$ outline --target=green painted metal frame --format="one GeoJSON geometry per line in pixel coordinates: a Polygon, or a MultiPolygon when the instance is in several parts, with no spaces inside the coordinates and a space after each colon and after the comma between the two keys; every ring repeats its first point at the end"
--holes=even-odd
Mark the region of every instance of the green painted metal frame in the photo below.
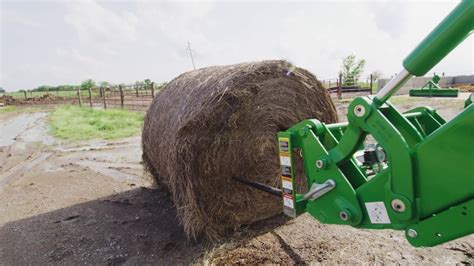
{"type": "Polygon", "coordinates": [[[459,89],[455,88],[440,88],[439,83],[440,77],[436,75],[432,78],[433,79],[429,81],[421,88],[416,88],[412,89],[409,91],[409,95],[413,97],[458,97],[459,93],[459,89]]]}
{"type": "Polygon", "coordinates": [[[466,108],[467,107],[474,102],[474,93],[472,93],[468,99],[466,99],[464,107],[466,108]]]}
{"type": "MultiPolygon", "coordinates": [[[[474,106],[471,98],[465,104],[465,109],[448,123],[434,110],[427,107],[419,107],[401,114],[390,102],[367,96],[354,99],[348,109],[348,123],[326,125],[315,119],[306,120],[279,134],[280,154],[282,165],[282,181],[285,213],[293,217],[305,212],[325,223],[350,225],[361,228],[405,230],[408,241],[415,246],[432,246],[474,233],[474,118],[474,106]],[[385,168],[373,175],[369,175],[367,167],[358,163],[355,156],[364,147],[364,141],[369,134],[384,148],[388,161],[385,168]],[[335,187],[316,199],[305,197],[307,191],[296,191],[296,180],[304,178],[310,189],[331,180],[335,182],[335,187]],[[304,175],[300,177],[295,166],[297,160],[304,160],[304,175]]],[[[405,68],[410,74],[420,76],[428,71],[470,34],[474,26],[474,0],[463,0],[440,24],[404,61],[405,68]]]]}
{"type": "MultiPolygon", "coordinates": [[[[304,212],[308,212],[323,223],[344,224],[362,228],[407,230],[413,229],[418,232],[416,237],[409,237],[409,242],[416,246],[430,246],[442,243],[474,232],[473,225],[474,206],[470,202],[474,200],[474,156],[472,148],[474,144],[474,105],[470,105],[456,118],[447,123],[433,110],[427,107],[420,107],[401,114],[389,102],[377,108],[368,96],[354,99],[348,110],[352,110],[358,106],[363,105],[367,112],[361,117],[356,116],[353,111],[348,114],[349,124],[325,125],[317,120],[305,120],[286,131],[279,133],[279,138],[289,138],[291,150],[301,150],[301,153],[289,153],[293,162],[295,154],[300,154],[304,159],[308,187],[315,183],[321,184],[330,179],[336,182],[336,188],[315,201],[303,199],[304,195],[293,191],[291,196],[294,200],[294,217],[304,212]],[[354,156],[362,147],[364,139],[369,133],[383,147],[387,154],[389,166],[369,180],[364,168],[358,164],[354,156]],[[372,223],[365,203],[382,202],[391,223],[372,223]],[[457,212],[458,208],[468,208],[463,210],[466,214],[455,221],[456,227],[445,213],[457,212]],[[392,208],[392,200],[400,200],[405,206],[404,211],[400,212],[392,208]],[[341,211],[349,214],[349,219],[343,221],[340,216],[341,211]],[[324,160],[324,168],[318,168],[315,161],[324,160]],[[437,231],[436,234],[426,235],[425,232],[437,231]],[[463,167],[451,167],[458,164],[463,167]],[[434,223],[437,228],[431,228],[434,223]]],[[[293,184],[296,188],[297,171],[292,169],[291,176],[293,184]]]]}

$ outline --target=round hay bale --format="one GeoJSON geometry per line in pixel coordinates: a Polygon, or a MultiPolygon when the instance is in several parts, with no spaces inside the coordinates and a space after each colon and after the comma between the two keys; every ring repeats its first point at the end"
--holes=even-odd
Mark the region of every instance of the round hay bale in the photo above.
{"type": "Polygon", "coordinates": [[[263,61],[225,66],[209,67],[185,73],[179,76],[166,85],[153,101],[146,115],[142,138],[143,156],[144,164],[158,182],[168,189],[175,203],[179,220],[188,236],[193,237],[203,234],[211,239],[217,239],[239,226],[276,215],[282,211],[282,201],[275,196],[253,189],[233,180],[232,176],[240,176],[276,187],[280,185],[280,172],[277,141],[277,132],[285,130],[304,119],[315,118],[328,123],[337,122],[337,113],[328,93],[321,83],[309,72],[300,68],[295,68],[287,61],[263,61]]]}

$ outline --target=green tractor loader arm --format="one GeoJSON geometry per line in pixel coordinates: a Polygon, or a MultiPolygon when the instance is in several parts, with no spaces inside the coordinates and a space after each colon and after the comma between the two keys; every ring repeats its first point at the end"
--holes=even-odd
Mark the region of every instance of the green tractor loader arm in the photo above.
{"type": "Polygon", "coordinates": [[[474,233],[474,104],[467,104],[463,111],[447,123],[435,110],[425,107],[416,108],[402,114],[387,100],[412,76],[423,76],[470,34],[474,26],[474,0],[464,0],[439,24],[403,62],[404,70],[390,81],[376,96],[357,97],[348,107],[348,123],[326,125],[315,119],[302,121],[278,136],[282,174],[283,212],[294,218],[305,211],[323,223],[349,225],[360,228],[405,230],[408,241],[414,246],[433,246],[474,233]],[[306,190],[296,189],[306,186],[306,190]]]}

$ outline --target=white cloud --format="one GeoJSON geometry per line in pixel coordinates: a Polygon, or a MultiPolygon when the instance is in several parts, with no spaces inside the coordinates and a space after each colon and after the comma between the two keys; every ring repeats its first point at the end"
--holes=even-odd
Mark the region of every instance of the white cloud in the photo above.
{"type": "Polygon", "coordinates": [[[207,22],[207,16],[213,7],[213,3],[205,2],[207,3],[190,3],[150,2],[137,2],[137,15],[140,19],[137,24],[141,32],[141,38],[146,40],[150,45],[160,45],[160,42],[166,42],[175,47],[175,56],[182,56],[184,50],[185,44],[189,41],[200,47],[199,53],[205,53],[209,51],[210,44],[208,39],[202,31],[202,27],[205,27],[207,22]]]}
{"type": "Polygon", "coordinates": [[[411,26],[406,22],[406,4],[399,2],[395,2],[382,1],[378,2],[374,2],[371,6],[372,11],[375,24],[381,31],[385,32],[393,39],[400,38],[405,31],[407,26],[411,26]]]}
{"type": "Polygon", "coordinates": [[[135,41],[137,33],[134,25],[137,21],[137,19],[133,14],[126,12],[122,14],[117,14],[110,10],[106,9],[93,0],[83,0],[81,1],[72,1],[64,3],[67,12],[64,18],[66,22],[72,25],[77,32],[80,41],[89,44],[108,42],[117,40],[126,41],[135,41]]]}
{"type": "MultiPolygon", "coordinates": [[[[102,62],[93,57],[82,55],[77,49],[73,48],[57,48],[57,55],[62,58],[69,63],[74,65],[75,64],[79,65],[83,67],[83,69],[95,70],[98,68],[105,66],[106,65],[102,62]]],[[[91,72],[91,74],[93,73],[95,72],[91,72]]]]}
{"type": "Polygon", "coordinates": [[[6,7],[2,5],[1,10],[1,19],[3,23],[9,23],[16,24],[29,27],[38,29],[42,27],[44,25],[38,21],[30,19],[28,16],[16,10],[6,7]]]}
{"type": "MultiPolygon", "coordinates": [[[[415,2],[268,2],[264,3],[240,2],[225,3],[219,2],[160,2],[154,1],[120,2],[84,0],[39,5],[32,14],[24,5],[10,4],[8,8],[19,18],[28,18],[29,23],[19,24],[18,20],[1,18],[2,25],[0,84],[12,89],[30,88],[45,84],[76,83],[88,78],[111,81],[115,83],[128,82],[150,78],[157,81],[165,81],[193,68],[186,50],[187,40],[192,43],[197,67],[237,63],[245,61],[283,58],[308,69],[321,78],[336,78],[343,57],[351,53],[367,60],[366,74],[379,69],[388,76],[399,71],[404,58],[439,21],[455,6],[454,2],[429,3],[415,2]]],[[[461,72],[473,72],[473,56],[474,44],[471,37],[436,67],[434,71],[457,74],[461,72]]]]}

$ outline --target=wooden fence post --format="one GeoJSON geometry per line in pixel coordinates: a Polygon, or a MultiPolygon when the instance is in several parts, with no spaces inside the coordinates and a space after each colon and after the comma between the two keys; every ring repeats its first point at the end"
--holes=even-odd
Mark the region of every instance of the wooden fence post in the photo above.
{"type": "Polygon", "coordinates": [[[136,93],[136,97],[139,97],[138,86],[135,86],[136,93]]]}
{"type": "Polygon", "coordinates": [[[152,82],[151,85],[151,93],[153,99],[155,95],[155,89],[154,82],[152,82]]]}
{"type": "Polygon", "coordinates": [[[78,103],[81,108],[82,105],[81,90],[81,89],[82,88],[78,87],[77,92],[78,99],[78,103]]]}
{"type": "Polygon", "coordinates": [[[22,91],[24,92],[24,97],[26,101],[27,99],[27,94],[26,90],[22,91]]]}
{"type": "Polygon", "coordinates": [[[124,108],[124,96],[123,89],[122,85],[119,85],[120,97],[121,104],[121,108],[124,108]]]}
{"type": "Polygon", "coordinates": [[[373,94],[373,76],[374,75],[370,74],[370,94],[373,94]]]}
{"type": "Polygon", "coordinates": [[[341,98],[342,100],[342,74],[339,74],[338,89],[337,93],[339,101],[341,98]]]}
{"type": "Polygon", "coordinates": [[[89,99],[89,103],[91,109],[93,107],[92,96],[92,91],[90,87],[88,89],[89,99]]]}
{"type": "Polygon", "coordinates": [[[106,100],[106,95],[105,97],[106,92],[105,91],[105,87],[101,87],[101,91],[103,102],[104,109],[107,109],[106,100]]]}

